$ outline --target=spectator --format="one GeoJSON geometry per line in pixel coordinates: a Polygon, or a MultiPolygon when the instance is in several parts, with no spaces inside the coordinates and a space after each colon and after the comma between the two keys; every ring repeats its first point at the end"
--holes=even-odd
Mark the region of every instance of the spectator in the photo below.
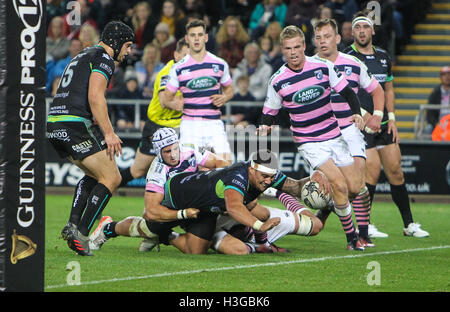
{"type": "Polygon", "coordinates": [[[125,71],[123,67],[124,66],[116,66],[107,88],[107,97],[110,98],[117,98],[119,93],[125,88],[125,80],[124,82],[125,76],[125,71]]]}
{"type": "Polygon", "coordinates": [[[82,25],[80,29],[79,36],[79,41],[80,39],[82,45],[82,49],[92,46],[98,43],[99,41],[99,34],[96,28],[94,28],[91,24],[85,23],[87,24],[82,25]]]}
{"type": "Polygon", "coordinates": [[[440,77],[441,83],[435,87],[429,96],[428,100],[428,104],[433,105],[440,105],[445,107],[438,110],[428,110],[426,114],[426,118],[427,124],[425,128],[425,134],[430,134],[442,118],[450,113],[450,66],[444,66],[440,71],[440,77]]]}
{"type": "Polygon", "coordinates": [[[150,6],[147,2],[143,1],[138,3],[134,7],[134,12],[131,19],[132,27],[134,31],[135,35],[135,40],[137,49],[143,50],[147,43],[151,43],[154,38],[154,31],[157,24],[157,20],[152,14],[150,6]]]}
{"type": "Polygon", "coordinates": [[[66,58],[60,59],[48,73],[47,71],[47,77],[46,88],[48,93],[53,97],[56,93],[57,88],[59,84],[60,79],[63,74],[65,68],[74,56],[81,52],[82,48],[81,41],[75,37],[74,39],[70,40],[69,49],[69,54],[66,58]]]}
{"type": "Polygon", "coordinates": [[[245,75],[249,77],[249,89],[257,101],[262,101],[265,99],[267,91],[267,85],[270,78],[272,74],[272,68],[269,64],[265,63],[261,56],[261,52],[258,44],[251,42],[246,45],[244,51],[244,58],[238,65],[234,71],[233,75],[233,79],[234,87],[237,88],[236,84],[237,80],[240,76],[245,75]]]}
{"type": "Polygon", "coordinates": [[[280,47],[275,48],[273,47],[277,45],[276,44],[274,45],[272,40],[271,38],[267,36],[263,36],[258,41],[260,48],[262,56],[262,59],[272,67],[272,73],[276,72],[284,63],[283,56],[282,52],[280,47]]]}
{"type": "Polygon", "coordinates": [[[216,40],[218,45],[218,51],[217,55],[222,58],[227,62],[229,66],[232,72],[239,62],[243,59],[244,55],[244,50],[245,44],[249,41],[249,37],[247,33],[242,24],[237,17],[232,16],[228,16],[222,25],[219,29],[216,36],[216,40]]]}
{"type": "MultiPolygon", "coordinates": [[[[236,106],[232,106],[231,109],[231,116],[230,114],[231,123],[236,126],[246,126],[250,124],[256,125],[257,119],[260,114],[257,107],[236,106]]],[[[249,77],[245,75],[241,75],[236,79],[237,91],[231,101],[252,102],[256,100],[249,90],[249,77]]]]}
{"type": "Polygon", "coordinates": [[[341,24],[345,21],[352,21],[353,17],[353,16],[359,9],[358,5],[356,4],[355,0],[327,0],[329,1],[325,2],[324,6],[329,8],[333,11],[334,19],[337,21],[338,25],[343,25],[341,24]]]}
{"type": "Polygon", "coordinates": [[[318,6],[315,0],[291,0],[288,6],[286,17],[286,25],[294,25],[300,28],[305,24],[310,24],[313,17],[317,15],[318,10],[318,6]]]}
{"type": "Polygon", "coordinates": [[[65,37],[64,32],[64,21],[62,17],[58,16],[55,16],[50,23],[46,40],[46,45],[47,61],[52,60],[56,62],[65,57],[69,54],[69,40],[65,37]]]}
{"type": "Polygon", "coordinates": [[[256,0],[228,0],[227,3],[226,16],[231,15],[235,16],[241,21],[243,25],[248,26],[250,21],[250,16],[258,1],[256,0]]]}
{"type": "Polygon", "coordinates": [[[264,34],[265,31],[270,22],[276,21],[280,23],[281,27],[284,27],[287,8],[286,4],[284,4],[282,0],[264,0],[257,4],[251,15],[249,26],[251,33],[251,40],[255,41],[264,34]]]}
{"type": "Polygon", "coordinates": [[[47,0],[46,11],[46,29],[48,29],[53,18],[57,16],[63,16],[66,12],[66,8],[67,2],[70,0],[47,0]]]}
{"type": "Polygon", "coordinates": [[[170,35],[175,36],[175,32],[176,26],[179,21],[184,18],[184,13],[179,9],[177,4],[176,1],[172,0],[164,0],[161,15],[159,22],[163,22],[169,26],[170,34],[170,35]]]}
{"type": "MultiPolygon", "coordinates": [[[[137,76],[135,71],[132,67],[126,69],[125,76],[125,88],[118,94],[117,98],[122,99],[143,99],[142,94],[139,89],[137,76]]],[[[127,129],[134,128],[135,111],[135,107],[132,105],[119,105],[121,104],[115,106],[116,127],[120,129],[127,129]]],[[[143,113],[141,109],[141,119],[145,118],[145,106],[141,106],[144,107],[143,113]]]]}
{"type": "Polygon", "coordinates": [[[341,41],[338,47],[339,47],[339,51],[344,51],[345,48],[349,46],[353,43],[352,28],[352,22],[350,21],[345,21],[341,26],[341,41]]]}
{"type": "Polygon", "coordinates": [[[143,97],[147,98],[151,98],[153,93],[153,88],[154,82],[158,73],[165,65],[161,62],[161,53],[158,47],[151,43],[150,43],[145,46],[144,50],[143,55],[140,61],[136,62],[135,67],[139,87],[142,91],[143,97]]]}
{"type": "Polygon", "coordinates": [[[164,23],[160,22],[155,29],[155,37],[153,41],[152,40],[153,45],[154,45],[160,49],[161,57],[161,62],[166,63],[173,58],[173,53],[176,48],[176,41],[174,36],[170,34],[170,30],[168,25],[164,23]]]}

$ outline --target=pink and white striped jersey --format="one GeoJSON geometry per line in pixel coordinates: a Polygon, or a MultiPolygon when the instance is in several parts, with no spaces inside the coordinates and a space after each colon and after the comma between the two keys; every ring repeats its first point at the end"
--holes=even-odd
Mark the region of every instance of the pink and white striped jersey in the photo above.
{"type": "Polygon", "coordinates": [[[184,172],[195,172],[198,170],[198,166],[203,166],[211,153],[206,150],[201,150],[196,146],[186,147],[182,146],[180,150],[180,161],[178,165],[174,167],[169,166],[155,158],[147,174],[146,181],[146,191],[160,193],[164,193],[164,186],[167,180],[179,173],[184,172]]]}
{"type": "Polygon", "coordinates": [[[287,64],[283,65],[271,78],[269,82],[267,96],[264,105],[263,114],[275,116],[283,106],[287,109],[290,116],[291,128],[294,142],[298,145],[309,142],[317,142],[326,141],[337,137],[341,135],[336,118],[333,113],[330,101],[331,91],[331,87],[337,92],[342,91],[348,84],[344,77],[330,61],[321,58],[305,56],[305,63],[303,69],[296,71],[289,68],[287,64]]]}
{"type": "MultiPolygon", "coordinates": [[[[344,76],[355,93],[358,93],[359,88],[362,88],[370,94],[376,89],[379,84],[375,77],[372,77],[368,72],[367,66],[357,58],[347,54],[340,52],[334,64],[344,76]]],[[[349,105],[343,97],[338,93],[332,91],[331,102],[334,114],[338,121],[339,127],[342,129],[347,127],[353,123],[350,120],[353,113],[349,105]]]]}
{"type": "Polygon", "coordinates": [[[221,86],[229,86],[232,82],[228,64],[222,59],[209,52],[207,52],[205,57],[201,63],[196,62],[193,57],[188,54],[171,68],[166,86],[169,91],[175,92],[179,89],[183,95],[184,99],[184,106],[182,119],[195,119],[199,118],[212,119],[220,119],[221,115],[220,109],[214,105],[210,97],[215,94],[221,94],[221,86]]]}

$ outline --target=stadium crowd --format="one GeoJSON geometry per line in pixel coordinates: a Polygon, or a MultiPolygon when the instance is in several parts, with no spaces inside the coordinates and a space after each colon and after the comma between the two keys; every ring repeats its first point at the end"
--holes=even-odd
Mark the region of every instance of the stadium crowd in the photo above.
{"type": "MultiPolygon", "coordinates": [[[[126,61],[116,68],[107,90],[107,98],[128,99],[151,99],[153,92],[153,87],[157,74],[172,57],[178,40],[185,36],[185,25],[193,19],[203,19],[208,27],[209,40],[206,45],[207,50],[225,60],[229,65],[233,81],[236,101],[262,101],[265,97],[267,83],[270,77],[284,62],[278,38],[282,28],[288,25],[297,25],[306,35],[306,55],[310,56],[316,53],[313,41],[313,26],[316,20],[327,17],[337,20],[342,40],[338,50],[343,50],[352,43],[351,22],[354,13],[367,7],[367,0],[216,0],[212,1],[198,0],[149,0],[145,1],[99,0],[49,0],[47,4],[47,79],[46,90],[49,97],[54,95],[65,67],[73,57],[84,48],[98,43],[100,35],[106,23],[112,20],[120,20],[134,29],[135,41],[132,50],[126,61]]],[[[431,1],[409,0],[376,0],[380,3],[382,24],[376,27],[374,44],[394,55],[408,42],[414,25],[423,18],[431,1]]],[[[114,127],[124,129],[134,127],[134,108],[128,105],[114,105],[109,108],[114,127]]],[[[254,107],[233,107],[231,121],[235,124],[256,124],[255,116],[259,116],[254,107]]],[[[145,120],[147,107],[142,106],[141,116],[145,120]]],[[[277,123],[284,127],[282,120],[287,118],[278,117],[277,123]]]]}

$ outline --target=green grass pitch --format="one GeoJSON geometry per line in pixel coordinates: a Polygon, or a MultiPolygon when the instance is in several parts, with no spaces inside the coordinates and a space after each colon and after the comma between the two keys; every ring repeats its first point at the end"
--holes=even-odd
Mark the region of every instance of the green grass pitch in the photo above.
{"type": "MultiPolygon", "coordinates": [[[[66,242],[59,238],[61,229],[67,223],[72,196],[58,195],[46,195],[46,232],[45,291],[50,292],[252,292],[444,292],[450,291],[450,229],[449,225],[450,211],[448,204],[412,203],[413,219],[431,234],[429,238],[420,238],[403,237],[401,218],[396,206],[389,202],[374,202],[371,220],[381,230],[389,234],[389,238],[373,240],[377,247],[360,252],[346,250],[345,236],[336,215],[331,215],[323,231],[316,237],[287,236],[278,241],[278,245],[290,249],[291,253],[279,254],[254,254],[243,256],[222,255],[211,251],[206,255],[184,255],[173,247],[161,245],[160,252],[141,253],[137,250],[140,240],[136,238],[118,237],[109,241],[92,257],[79,257],[67,247],[66,242]]],[[[102,214],[112,216],[116,221],[128,216],[142,214],[144,203],[143,198],[114,196],[102,214]]],[[[260,200],[264,204],[276,207],[283,207],[277,200],[260,200]]]]}

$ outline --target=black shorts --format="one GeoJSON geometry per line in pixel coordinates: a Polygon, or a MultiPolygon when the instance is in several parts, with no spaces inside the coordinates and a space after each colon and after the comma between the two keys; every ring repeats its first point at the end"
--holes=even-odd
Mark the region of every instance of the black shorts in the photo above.
{"type": "MultiPolygon", "coordinates": [[[[147,119],[144,126],[142,133],[142,137],[140,142],[139,145],[140,152],[146,155],[152,156],[156,156],[156,153],[153,147],[152,140],[153,134],[159,129],[164,128],[164,126],[154,123],[154,122],[147,119]]],[[[179,132],[179,128],[176,128],[177,133],[179,132]]]]}
{"type": "Polygon", "coordinates": [[[47,137],[52,145],[55,149],[60,157],[65,158],[69,156],[76,160],[82,160],[87,157],[106,149],[107,147],[103,134],[98,125],[94,125],[91,121],[85,119],[85,121],[67,121],[47,122],[47,137]]]}
{"type": "Polygon", "coordinates": [[[151,222],[147,221],[147,226],[150,231],[155,234],[159,235],[159,241],[165,245],[169,245],[168,239],[171,232],[174,227],[179,226],[187,232],[206,240],[211,241],[215,231],[216,226],[217,214],[209,213],[203,213],[201,212],[196,219],[179,220],[170,222],[151,222]]]}
{"type": "Polygon", "coordinates": [[[365,138],[366,144],[366,149],[374,148],[378,146],[384,146],[392,144],[394,144],[393,140],[393,136],[392,131],[389,135],[388,130],[388,128],[387,123],[386,125],[382,125],[381,130],[381,132],[372,134],[368,134],[368,133],[364,131],[363,133],[365,138]]]}

